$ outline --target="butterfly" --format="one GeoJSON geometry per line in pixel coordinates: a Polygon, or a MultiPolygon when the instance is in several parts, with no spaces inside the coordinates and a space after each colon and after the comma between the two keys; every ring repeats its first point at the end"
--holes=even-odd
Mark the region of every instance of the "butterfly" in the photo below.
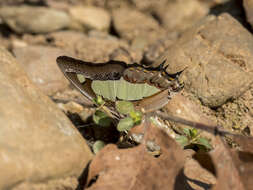
{"type": "Polygon", "coordinates": [[[67,79],[91,102],[99,95],[103,97],[108,104],[112,105],[117,100],[123,100],[132,101],[137,108],[145,110],[145,112],[150,112],[159,109],[167,104],[172,94],[179,91],[183,88],[183,84],[179,82],[178,78],[181,73],[168,74],[164,66],[165,60],[160,66],[155,68],[151,67],[145,67],[135,63],[129,65],[124,62],[111,60],[104,63],[97,63],[87,62],[66,56],[59,56],[56,61],[59,67],[67,79]]]}

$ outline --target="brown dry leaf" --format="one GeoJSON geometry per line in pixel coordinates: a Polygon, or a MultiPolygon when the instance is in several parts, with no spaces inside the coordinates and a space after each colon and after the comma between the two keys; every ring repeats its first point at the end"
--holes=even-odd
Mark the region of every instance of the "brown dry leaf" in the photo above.
{"type": "Polygon", "coordinates": [[[146,149],[144,145],[140,145],[137,147],[129,149],[119,149],[114,145],[108,145],[97,154],[90,166],[90,170],[88,176],[88,183],[97,176],[97,180],[86,189],[93,190],[101,189],[106,190],[118,190],[122,189],[126,190],[135,189],[141,190],[156,189],[162,190],[163,189],[169,190],[175,188],[175,182],[178,175],[182,170],[185,158],[183,150],[179,146],[179,145],[164,132],[155,127],[150,126],[146,134],[148,135],[148,140],[152,140],[160,146],[162,154],[157,158],[147,153],[146,149]]]}
{"type": "Polygon", "coordinates": [[[245,188],[244,183],[243,185],[242,177],[239,172],[237,166],[236,162],[234,162],[233,156],[231,152],[227,146],[223,143],[222,139],[218,136],[217,136],[216,140],[219,145],[212,151],[210,153],[211,156],[215,165],[217,174],[217,183],[212,190],[245,190],[250,188],[245,188]]]}
{"type": "Polygon", "coordinates": [[[253,139],[252,137],[248,137],[236,136],[232,138],[239,144],[240,148],[243,151],[231,151],[233,161],[237,169],[240,176],[245,189],[252,189],[253,187],[253,143],[253,139]]]}
{"type": "Polygon", "coordinates": [[[253,145],[253,138],[249,137],[239,136],[239,135],[232,138],[238,142],[244,151],[232,150],[225,144],[219,136],[216,137],[216,143],[215,149],[208,154],[195,154],[193,157],[200,163],[202,167],[207,169],[217,177],[217,181],[216,185],[211,190],[248,190],[252,189],[253,183],[253,155],[252,151],[253,145]]]}
{"type": "Polygon", "coordinates": [[[184,166],[184,173],[186,181],[192,189],[197,190],[202,190],[211,189],[217,182],[215,173],[215,169],[209,154],[205,153],[196,153],[196,154],[192,156],[194,157],[187,160],[184,166]]]}
{"type": "Polygon", "coordinates": [[[253,154],[248,152],[236,151],[232,151],[232,156],[234,164],[238,171],[240,178],[245,189],[249,190],[253,188],[253,154]]]}

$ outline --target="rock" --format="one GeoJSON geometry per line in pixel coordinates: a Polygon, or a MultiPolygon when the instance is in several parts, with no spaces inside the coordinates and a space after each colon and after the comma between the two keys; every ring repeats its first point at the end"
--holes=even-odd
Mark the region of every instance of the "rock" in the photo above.
{"type": "Polygon", "coordinates": [[[68,178],[58,179],[54,180],[54,179],[47,181],[47,183],[43,182],[39,183],[26,182],[19,184],[13,188],[11,189],[14,190],[51,190],[57,190],[55,189],[64,190],[64,189],[73,190],[77,188],[79,183],[77,178],[75,177],[66,177],[68,178]]]}
{"type": "Polygon", "coordinates": [[[124,0],[102,0],[104,1],[98,0],[86,0],[81,2],[84,3],[82,4],[89,6],[95,6],[104,8],[111,11],[111,10],[124,7],[128,7],[132,5],[132,2],[127,0],[128,1],[124,0]]]}
{"type": "Polygon", "coordinates": [[[166,35],[160,37],[153,43],[148,46],[149,47],[145,49],[143,57],[144,60],[143,61],[145,65],[150,65],[154,62],[155,62],[158,57],[162,55],[165,51],[170,46],[178,39],[179,35],[177,32],[171,32],[166,35]]]}
{"type": "Polygon", "coordinates": [[[209,9],[207,5],[197,0],[187,0],[189,1],[181,0],[177,0],[175,1],[170,1],[166,4],[168,5],[162,6],[157,8],[156,13],[159,19],[161,20],[162,24],[167,30],[172,31],[181,31],[189,27],[190,27],[196,23],[201,19],[207,15],[209,11],[209,9]]]}
{"type": "Polygon", "coordinates": [[[0,0],[0,6],[11,5],[15,5],[19,4],[24,3],[24,0],[0,0]]]}
{"type": "Polygon", "coordinates": [[[253,0],[244,0],[243,3],[244,8],[246,13],[247,19],[247,20],[251,25],[252,28],[253,26],[253,0]]]}
{"type": "MultiPolygon", "coordinates": [[[[28,44],[31,45],[42,45],[47,46],[48,44],[48,40],[49,40],[51,39],[47,39],[45,35],[41,34],[33,35],[35,34],[26,33],[28,34],[23,34],[22,37],[22,41],[23,41],[28,44]]],[[[15,44],[12,49],[17,47],[15,46],[15,44]]]]}
{"type": "Polygon", "coordinates": [[[28,45],[25,41],[17,39],[13,39],[12,41],[11,39],[11,46],[12,48],[10,49],[17,48],[23,48],[28,46],[28,45]]]}
{"type": "Polygon", "coordinates": [[[167,0],[158,0],[160,1],[154,0],[132,0],[132,1],[137,8],[138,9],[143,11],[147,11],[153,13],[151,12],[157,9],[155,8],[158,8],[166,6],[167,0]]]}
{"type": "MultiPolygon", "coordinates": [[[[166,112],[170,115],[176,116],[187,120],[201,123],[212,126],[216,126],[217,125],[216,120],[212,111],[212,110],[200,105],[194,101],[192,99],[182,95],[179,93],[175,95],[172,98],[164,108],[166,112]]],[[[189,126],[177,123],[174,123],[175,128],[172,128],[180,134],[184,134],[183,131],[184,128],[189,128],[189,126]]],[[[213,143],[215,140],[214,136],[208,132],[199,130],[202,136],[212,140],[213,143]]]]}
{"type": "Polygon", "coordinates": [[[113,11],[113,24],[117,33],[123,38],[127,39],[127,40],[131,41],[138,37],[145,38],[147,42],[146,41],[147,44],[152,42],[157,39],[160,35],[164,33],[164,30],[160,27],[158,22],[153,18],[150,16],[138,11],[134,9],[130,9],[122,8],[121,9],[117,9],[113,11]]]}
{"type": "Polygon", "coordinates": [[[74,6],[69,9],[69,12],[73,19],[74,19],[81,23],[85,28],[89,29],[93,29],[105,31],[108,31],[110,27],[111,19],[110,14],[104,9],[96,7],[90,6],[74,6]]]}
{"type": "Polygon", "coordinates": [[[217,17],[213,16],[208,17],[197,25],[186,32],[152,65],[156,67],[166,60],[165,66],[169,66],[166,69],[168,73],[175,73],[186,69],[182,77],[185,82],[185,89],[193,94],[200,99],[203,104],[212,107],[218,107],[225,103],[227,100],[236,98],[249,89],[253,81],[252,73],[253,69],[253,36],[245,28],[228,14],[223,14],[217,17]]]}
{"type": "Polygon", "coordinates": [[[38,4],[45,3],[45,0],[0,0],[0,6],[13,5],[20,5],[25,3],[28,4],[28,3],[31,4],[36,4],[34,5],[38,4]]]}
{"type": "MultiPolygon", "coordinates": [[[[129,55],[134,56],[127,60],[139,61],[142,57],[138,54],[131,53],[132,51],[126,42],[115,37],[103,33],[103,34],[96,32],[90,33],[88,36],[80,32],[68,31],[63,31],[59,32],[55,32],[47,36],[52,40],[52,44],[63,49],[67,52],[69,52],[77,57],[86,61],[95,62],[104,62],[109,60],[111,56],[110,55],[115,51],[119,49],[123,49],[130,52],[129,55]]],[[[124,58],[123,61],[127,59],[124,58]]]]}
{"type": "Polygon", "coordinates": [[[69,83],[62,73],[58,67],[56,63],[56,57],[63,55],[67,55],[67,53],[60,49],[52,47],[40,46],[26,46],[28,47],[14,48],[13,50],[15,57],[16,55],[17,60],[22,66],[31,80],[47,95],[51,95],[60,90],[66,88],[69,83]]]}
{"type": "Polygon", "coordinates": [[[93,156],[81,135],[73,126],[67,118],[50,99],[41,93],[30,81],[25,73],[16,61],[4,48],[0,48],[0,62],[1,66],[0,75],[0,102],[1,106],[0,113],[0,121],[2,124],[0,130],[1,137],[0,144],[0,167],[1,171],[0,176],[0,189],[7,189],[12,188],[23,183],[40,183],[58,179],[69,177],[76,177],[80,176],[86,166],[93,156]]]}
{"type": "Polygon", "coordinates": [[[249,135],[247,133],[249,132],[249,134],[253,135],[253,119],[252,121],[253,106],[252,102],[253,96],[253,90],[251,87],[249,90],[245,92],[242,96],[233,101],[230,101],[220,107],[216,110],[216,115],[219,119],[220,125],[229,130],[239,132],[245,135],[249,135]],[[250,130],[247,132],[247,128],[250,130]]]}
{"type": "Polygon", "coordinates": [[[123,48],[119,48],[115,50],[109,55],[109,59],[112,60],[122,61],[126,63],[134,63],[134,60],[133,60],[131,55],[129,51],[127,49],[123,48]]]}
{"type": "Polygon", "coordinates": [[[22,5],[24,6],[7,6],[0,8],[0,16],[7,25],[13,30],[18,33],[46,33],[68,27],[70,23],[70,19],[68,15],[64,12],[58,10],[42,7],[38,7],[28,6],[22,5]]]}

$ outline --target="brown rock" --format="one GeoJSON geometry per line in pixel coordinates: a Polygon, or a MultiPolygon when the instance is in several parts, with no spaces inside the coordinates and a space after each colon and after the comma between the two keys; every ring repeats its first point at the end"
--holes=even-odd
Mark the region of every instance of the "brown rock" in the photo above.
{"type": "Polygon", "coordinates": [[[176,41],[174,45],[169,48],[153,65],[155,67],[161,64],[166,58],[167,72],[170,73],[175,73],[186,69],[182,77],[185,82],[185,89],[190,92],[191,92],[202,101],[202,103],[211,107],[216,107],[221,105],[229,99],[238,97],[239,96],[248,89],[253,81],[252,75],[253,67],[253,58],[252,54],[253,48],[253,39],[251,34],[240,24],[228,14],[223,14],[218,17],[210,16],[191,29],[185,32],[180,39],[176,41]]]}
{"type": "Polygon", "coordinates": [[[243,3],[244,8],[246,12],[247,20],[251,25],[252,28],[253,26],[253,0],[244,0],[243,3]]]}
{"type": "Polygon", "coordinates": [[[90,6],[90,5],[100,7],[108,9],[106,10],[111,10],[124,7],[128,7],[131,6],[131,1],[121,0],[102,0],[104,1],[98,0],[86,0],[81,2],[84,4],[90,6]]]}
{"type": "Polygon", "coordinates": [[[16,32],[21,33],[46,33],[54,31],[63,28],[68,27],[70,23],[70,19],[68,15],[64,12],[58,10],[42,7],[36,7],[21,5],[23,6],[8,6],[0,8],[0,16],[7,25],[16,32]]]}
{"type": "Polygon", "coordinates": [[[155,42],[149,45],[144,52],[144,61],[146,65],[150,65],[157,60],[159,56],[163,53],[177,40],[179,36],[177,32],[171,32],[167,34],[158,38],[155,42]]]}
{"type": "Polygon", "coordinates": [[[47,183],[43,182],[34,184],[34,183],[25,182],[20,184],[11,189],[14,190],[50,190],[55,190],[57,189],[62,190],[66,189],[73,190],[78,186],[78,179],[74,177],[66,177],[68,178],[59,179],[55,179],[47,181],[47,183]]]}
{"type": "Polygon", "coordinates": [[[159,8],[165,6],[166,6],[167,0],[158,0],[160,1],[154,0],[132,0],[132,1],[137,8],[138,9],[144,11],[148,11],[152,12],[153,11],[157,8],[159,8]]]}
{"type": "MultiPolygon", "coordinates": [[[[25,0],[0,0],[0,6],[11,5],[18,5],[24,3],[25,0]]],[[[29,0],[25,2],[33,3],[37,3],[41,0],[29,0]]]]}
{"type": "Polygon", "coordinates": [[[71,7],[69,10],[69,12],[73,19],[74,19],[81,23],[85,28],[89,29],[93,29],[106,31],[109,29],[111,20],[110,14],[104,9],[96,7],[90,6],[74,6],[76,7],[71,7]]]}
{"type": "Polygon", "coordinates": [[[181,30],[181,31],[189,27],[190,27],[196,23],[201,19],[207,15],[209,11],[209,9],[207,5],[197,0],[186,0],[188,1],[182,0],[178,0],[174,1],[170,1],[166,3],[168,4],[157,8],[156,14],[160,19],[163,25],[167,30],[172,31],[176,31],[181,30]]]}
{"type": "Polygon", "coordinates": [[[151,42],[155,40],[160,35],[164,32],[162,28],[160,27],[158,22],[150,16],[138,11],[134,9],[130,9],[122,8],[123,9],[118,9],[114,11],[113,12],[113,24],[116,30],[121,37],[131,41],[137,37],[141,37],[146,39],[147,42],[151,42]]]}
{"type": "MultiPolygon", "coordinates": [[[[48,36],[53,40],[53,44],[63,49],[67,52],[69,52],[83,60],[93,62],[101,62],[108,61],[111,57],[111,54],[119,49],[123,49],[130,52],[130,55],[133,56],[134,61],[140,60],[140,55],[138,54],[131,53],[132,52],[126,42],[118,39],[110,35],[102,33],[95,32],[91,32],[88,36],[84,34],[79,32],[69,31],[63,32],[56,32],[48,36]]],[[[123,61],[127,59],[124,58],[123,61]]],[[[112,57],[115,57],[114,54],[112,57]]]]}
{"type": "Polygon", "coordinates": [[[64,76],[63,76],[56,63],[56,58],[59,56],[68,54],[66,52],[60,49],[51,47],[41,46],[28,46],[21,48],[14,48],[13,51],[18,61],[26,72],[29,77],[45,94],[50,95],[54,93],[67,87],[68,83],[64,76]]]}
{"type": "Polygon", "coordinates": [[[0,118],[1,126],[0,131],[1,137],[0,150],[0,189],[7,189],[23,183],[21,182],[35,183],[46,182],[51,179],[55,179],[64,178],[68,176],[76,177],[80,176],[86,165],[92,157],[92,154],[79,133],[65,116],[48,97],[44,96],[29,80],[25,73],[12,56],[4,49],[0,47],[0,60],[1,64],[0,79],[0,102],[1,106],[0,111],[0,118]]]}

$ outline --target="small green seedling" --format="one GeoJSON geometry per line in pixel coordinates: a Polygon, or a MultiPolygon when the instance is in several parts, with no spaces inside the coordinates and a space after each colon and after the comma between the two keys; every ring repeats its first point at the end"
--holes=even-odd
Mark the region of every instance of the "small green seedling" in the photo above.
{"type": "MultiPolygon", "coordinates": [[[[140,124],[142,120],[142,114],[140,111],[136,111],[134,108],[134,104],[128,101],[117,101],[116,104],[116,110],[121,114],[125,116],[125,117],[118,122],[117,129],[119,132],[126,131],[130,130],[133,126],[140,124]]],[[[95,103],[99,105],[99,107],[93,115],[93,121],[97,124],[104,127],[110,126],[113,121],[113,119],[108,114],[105,109],[103,97],[99,96],[94,101],[95,103]]]]}
{"type": "Polygon", "coordinates": [[[93,144],[92,148],[94,153],[97,154],[105,145],[105,143],[103,141],[99,140],[98,140],[93,144]]]}
{"type": "Polygon", "coordinates": [[[135,110],[134,107],[133,103],[126,101],[117,101],[116,103],[116,107],[117,111],[121,114],[126,115],[126,117],[120,120],[117,126],[117,130],[121,132],[122,131],[126,131],[130,130],[133,126],[140,124],[142,120],[142,113],[138,111],[135,110]]]}
{"type": "Polygon", "coordinates": [[[94,101],[97,105],[102,106],[106,103],[105,102],[102,97],[98,95],[95,99],[94,97],[94,101]]]}
{"type": "Polygon", "coordinates": [[[99,125],[103,127],[108,127],[110,126],[112,122],[112,118],[111,118],[104,112],[100,110],[96,110],[96,111],[93,115],[93,121],[98,125],[99,125]]]}
{"type": "Polygon", "coordinates": [[[121,119],[118,124],[117,126],[117,130],[121,132],[123,131],[127,131],[131,129],[134,125],[134,121],[131,117],[128,117],[121,119]]]}
{"type": "Polygon", "coordinates": [[[191,128],[184,128],[183,131],[184,135],[178,135],[180,136],[176,137],[176,141],[183,147],[185,148],[187,147],[191,147],[195,145],[201,150],[208,151],[212,149],[212,147],[208,139],[201,137],[197,129],[191,128]]]}

